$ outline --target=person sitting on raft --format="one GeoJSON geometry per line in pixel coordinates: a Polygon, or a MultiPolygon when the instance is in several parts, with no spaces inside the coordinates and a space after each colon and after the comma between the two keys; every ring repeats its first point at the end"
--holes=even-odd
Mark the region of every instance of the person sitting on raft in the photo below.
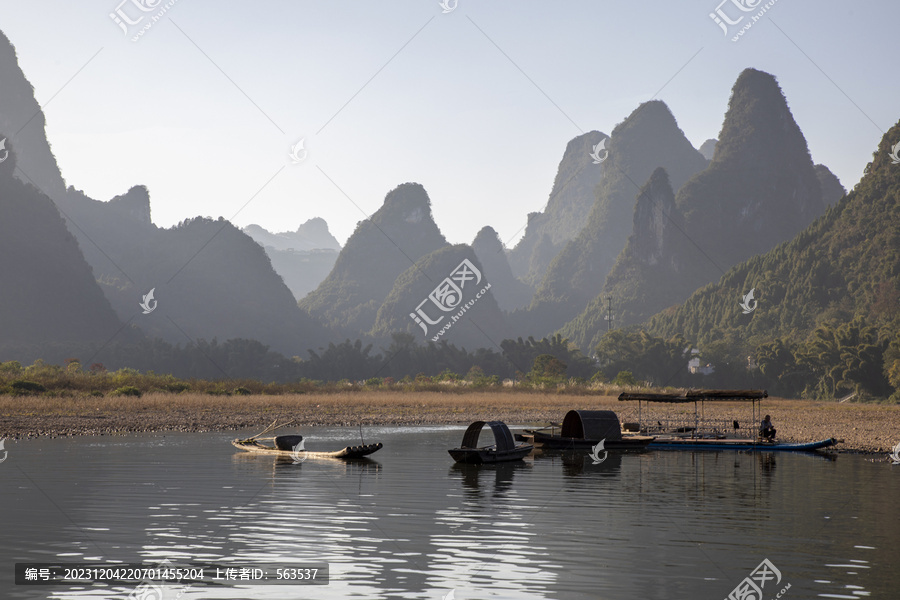
{"type": "Polygon", "coordinates": [[[771,421],[770,415],[766,414],[764,419],[761,423],[760,428],[760,436],[763,440],[768,441],[774,441],[776,430],[773,425],[771,421]]]}

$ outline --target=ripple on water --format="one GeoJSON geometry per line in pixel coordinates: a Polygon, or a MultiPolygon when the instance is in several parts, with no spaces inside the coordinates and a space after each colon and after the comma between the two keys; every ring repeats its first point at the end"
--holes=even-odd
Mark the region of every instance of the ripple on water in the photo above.
{"type": "MultiPolygon", "coordinates": [[[[841,456],[832,463],[801,455],[769,456],[725,452],[614,454],[597,466],[582,453],[536,456],[521,464],[469,469],[452,465],[445,449],[457,445],[463,427],[362,430],[366,440],[378,439],[386,444],[371,460],[354,463],[309,460],[299,465],[235,451],[229,443],[235,434],[184,434],[163,436],[121,436],[113,446],[85,444],[76,439],[24,441],[17,448],[19,464],[41,488],[13,471],[1,471],[0,513],[5,517],[0,561],[46,560],[200,561],[240,566],[240,561],[274,563],[329,562],[332,584],[323,586],[180,590],[182,600],[201,598],[438,598],[455,588],[457,598],[598,598],[724,597],[766,557],[792,582],[791,597],[857,598],[893,596],[896,578],[891,567],[900,561],[891,507],[882,499],[900,495],[900,483],[853,456],[841,456]]],[[[301,432],[325,445],[339,445],[359,433],[336,427],[301,432]]],[[[52,598],[111,598],[109,589],[88,588],[79,590],[51,590],[52,598]]],[[[120,599],[132,590],[115,588],[120,599]]]]}

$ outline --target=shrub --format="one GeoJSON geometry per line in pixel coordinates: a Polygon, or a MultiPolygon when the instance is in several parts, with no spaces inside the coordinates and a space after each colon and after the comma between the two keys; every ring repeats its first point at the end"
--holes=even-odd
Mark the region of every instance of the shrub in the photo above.
{"type": "Polygon", "coordinates": [[[123,386],[116,389],[112,392],[112,395],[119,396],[127,396],[138,397],[142,396],[141,390],[136,387],[132,386],[123,386]]]}
{"type": "Polygon", "coordinates": [[[166,385],[165,387],[166,391],[173,393],[179,393],[191,390],[191,386],[189,384],[182,382],[175,382],[166,385]]]}
{"type": "Polygon", "coordinates": [[[7,362],[0,363],[0,373],[12,374],[13,375],[20,373],[22,370],[21,364],[17,361],[9,361],[7,362]]]}
{"type": "Polygon", "coordinates": [[[480,388],[498,386],[500,383],[499,378],[496,374],[491,376],[482,376],[474,378],[471,382],[471,385],[475,388],[480,388]]]}
{"type": "Polygon", "coordinates": [[[373,377],[373,378],[368,379],[364,382],[366,386],[377,387],[381,385],[383,381],[382,379],[377,377],[373,377]]]}
{"type": "Polygon", "coordinates": [[[45,392],[47,387],[37,382],[26,380],[16,380],[9,384],[10,389],[15,393],[24,394],[45,392]]]}
{"type": "Polygon", "coordinates": [[[251,390],[250,390],[245,387],[238,387],[233,390],[234,395],[250,395],[252,394],[251,390]]]}
{"type": "Polygon", "coordinates": [[[612,382],[614,385],[621,386],[637,386],[638,383],[631,371],[623,370],[618,373],[612,382]]]}
{"type": "Polygon", "coordinates": [[[447,368],[434,378],[436,382],[437,381],[444,381],[455,382],[461,379],[460,375],[456,373],[451,371],[447,368]]]}
{"type": "Polygon", "coordinates": [[[465,377],[466,380],[473,382],[485,377],[485,373],[481,367],[477,365],[473,365],[469,370],[465,377]]]}

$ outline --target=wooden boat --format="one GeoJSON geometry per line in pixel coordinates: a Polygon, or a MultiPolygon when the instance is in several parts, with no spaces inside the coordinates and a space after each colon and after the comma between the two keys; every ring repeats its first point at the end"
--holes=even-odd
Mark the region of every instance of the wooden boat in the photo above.
{"type": "Polygon", "coordinates": [[[457,463],[482,464],[488,464],[521,460],[534,449],[534,445],[522,443],[517,444],[506,424],[501,421],[476,421],[467,428],[460,448],[447,450],[457,463]],[[489,426],[494,436],[495,444],[478,448],[478,441],[481,431],[485,424],[489,426]]]}
{"type": "Polygon", "coordinates": [[[253,453],[291,458],[296,462],[302,462],[309,458],[318,459],[349,459],[365,457],[381,449],[384,444],[362,444],[358,446],[347,446],[342,449],[333,451],[309,451],[304,448],[304,438],[300,435],[284,435],[265,438],[260,437],[265,434],[291,425],[294,421],[278,424],[276,420],[261,432],[249,438],[232,440],[232,445],[241,450],[253,453]],[[270,440],[275,443],[271,446],[260,443],[261,440],[270,440]]]}
{"type": "MultiPolygon", "coordinates": [[[[768,397],[767,390],[733,390],[729,389],[717,390],[702,389],[692,390],[680,393],[623,392],[618,396],[619,401],[638,401],[638,416],[637,429],[643,433],[658,433],[673,434],[693,431],[699,433],[716,433],[722,435],[722,428],[717,429],[703,418],[705,402],[743,402],[750,401],[750,423],[758,423],[757,412],[757,403],[768,397]],[[643,403],[652,404],[677,404],[694,403],[694,419],[683,420],[674,426],[666,418],[667,426],[655,418],[645,419],[643,415],[643,403]]],[[[738,420],[732,421],[736,434],[738,420]]]]}
{"type": "Polygon", "coordinates": [[[657,437],[650,445],[650,449],[673,450],[727,450],[760,451],[768,452],[775,451],[815,451],[832,446],[842,441],[834,438],[830,438],[808,443],[774,442],[759,441],[742,438],[721,438],[657,437]]]}
{"type": "Polygon", "coordinates": [[[549,449],[591,449],[603,440],[605,450],[644,450],[654,440],[654,436],[629,435],[623,437],[619,419],[615,412],[603,410],[571,410],[565,415],[559,434],[549,433],[545,430],[528,430],[520,437],[540,448],[549,449]]]}
{"type": "Polygon", "coordinates": [[[738,420],[732,421],[733,432],[726,433],[727,428],[703,418],[703,404],[710,401],[749,402],[751,410],[750,419],[754,425],[759,422],[758,415],[762,413],[762,406],[756,406],[769,396],[766,390],[706,390],[702,389],[670,394],[623,392],[619,397],[619,401],[638,401],[638,428],[642,431],[666,431],[649,445],[650,449],[693,450],[794,451],[815,451],[832,446],[842,441],[834,438],[823,439],[816,442],[802,443],[765,441],[757,437],[736,437],[739,426],[738,420]],[[693,423],[686,426],[666,429],[659,420],[653,426],[653,418],[647,423],[642,421],[642,403],[684,404],[694,403],[693,423]]]}
{"type": "MultiPolygon", "coordinates": [[[[292,449],[282,449],[275,446],[264,445],[254,439],[242,440],[234,439],[231,444],[237,448],[249,452],[291,458],[298,460],[328,458],[348,459],[365,457],[381,449],[384,445],[380,443],[349,446],[335,451],[308,451],[304,449],[297,452],[292,449]]],[[[301,437],[299,436],[283,436],[287,437],[301,437]]]]}

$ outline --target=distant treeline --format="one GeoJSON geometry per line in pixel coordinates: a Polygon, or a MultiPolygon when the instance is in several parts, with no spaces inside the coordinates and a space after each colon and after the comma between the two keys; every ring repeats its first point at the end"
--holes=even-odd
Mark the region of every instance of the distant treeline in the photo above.
{"type": "Polygon", "coordinates": [[[699,358],[716,366],[712,375],[691,374],[687,368],[691,346],[681,335],[666,339],[635,329],[615,330],[604,336],[593,357],[585,356],[558,334],[552,338],[504,340],[499,351],[481,348],[473,352],[445,343],[418,344],[412,334],[396,333],[389,346],[375,351],[372,344],[349,340],[310,352],[308,357],[286,357],[253,340],[233,339],[223,343],[200,341],[183,346],[157,340],[102,348],[50,345],[11,352],[0,348],[0,393],[32,393],[65,389],[106,393],[133,386],[138,391],[233,393],[275,393],[325,391],[353,385],[384,386],[415,384],[421,390],[436,382],[457,382],[478,387],[499,386],[504,379],[534,387],[612,384],[622,386],[650,386],[658,388],[764,388],[773,396],[831,399],[855,392],[862,399],[885,398],[900,399],[900,344],[896,338],[857,321],[839,326],[822,325],[808,342],[792,342],[780,339],[764,344],[744,356],[727,343],[709,344],[699,358]]]}

